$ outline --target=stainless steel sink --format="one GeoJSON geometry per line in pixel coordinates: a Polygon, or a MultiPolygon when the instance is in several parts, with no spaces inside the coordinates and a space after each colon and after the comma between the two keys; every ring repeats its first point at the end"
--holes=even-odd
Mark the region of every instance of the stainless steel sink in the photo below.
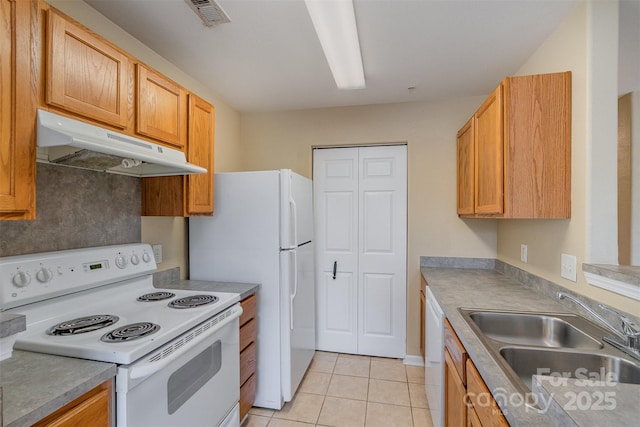
{"type": "Polygon", "coordinates": [[[512,344],[560,348],[574,348],[597,349],[603,348],[603,344],[598,339],[584,331],[590,325],[584,325],[577,316],[562,314],[540,314],[509,312],[479,311],[468,311],[468,316],[482,333],[489,338],[501,342],[512,344]]]}
{"type": "Polygon", "coordinates": [[[499,350],[500,355],[518,377],[530,391],[533,375],[549,375],[588,380],[613,382],[633,384],[640,384],[640,366],[628,360],[615,356],[596,353],[591,353],[564,351],[553,351],[542,349],[510,347],[504,347],[499,350]]]}
{"type": "Polygon", "coordinates": [[[488,350],[494,360],[525,399],[526,405],[537,408],[536,403],[531,394],[532,375],[562,375],[569,378],[592,380],[603,380],[623,383],[640,384],[640,363],[633,361],[610,345],[602,341],[602,337],[611,333],[581,316],[568,313],[542,313],[479,309],[459,308],[458,311],[488,350]]]}

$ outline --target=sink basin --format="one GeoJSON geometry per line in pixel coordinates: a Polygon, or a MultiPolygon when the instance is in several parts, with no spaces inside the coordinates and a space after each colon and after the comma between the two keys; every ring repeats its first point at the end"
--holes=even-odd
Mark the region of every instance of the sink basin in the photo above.
{"type": "Polygon", "coordinates": [[[468,316],[478,328],[482,334],[494,340],[505,343],[523,345],[558,348],[597,349],[603,348],[603,344],[595,337],[584,331],[586,325],[581,325],[582,321],[578,316],[559,314],[546,314],[486,311],[467,311],[468,316]]]}
{"type": "Polygon", "coordinates": [[[531,394],[532,375],[561,375],[568,378],[634,384],[640,384],[640,364],[622,356],[612,347],[604,344],[600,339],[610,333],[581,316],[567,313],[543,313],[480,309],[458,308],[459,312],[486,348],[516,389],[523,395],[528,406],[539,409],[531,394]]]}
{"type": "Polygon", "coordinates": [[[628,360],[612,355],[564,351],[552,351],[543,349],[508,347],[502,347],[499,352],[502,357],[521,381],[531,390],[532,376],[537,374],[548,375],[562,375],[563,377],[598,381],[609,381],[632,384],[640,384],[640,366],[628,360]]]}

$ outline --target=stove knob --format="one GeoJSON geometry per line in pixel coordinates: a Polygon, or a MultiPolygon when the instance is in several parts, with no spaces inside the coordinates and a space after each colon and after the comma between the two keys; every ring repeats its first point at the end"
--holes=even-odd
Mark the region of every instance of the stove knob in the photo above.
{"type": "Polygon", "coordinates": [[[26,272],[20,271],[14,275],[12,280],[14,285],[19,288],[25,287],[26,286],[30,283],[31,277],[26,272]]]}
{"type": "Polygon", "coordinates": [[[144,252],[142,256],[142,258],[145,263],[148,263],[152,260],[151,259],[150,255],[146,252],[144,252]]]}
{"type": "Polygon", "coordinates": [[[52,280],[53,276],[52,272],[48,269],[44,267],[37,272],[36,277],[37,280],[42,283],[46,283],[52,280]]]}
{"type": "Polygon", "coordinates": [[[127,266],[127,262],[126,258],[122,255],[118,255],[115,259],[115,263],[118,268],[123,269],[127,266]]]}
{"type": "Polygon", "coordinates": [[[134,265],[138,265],[140,261],[140,259],[137,254],[133,254],[131,258],[131,263],[134,265]]]}

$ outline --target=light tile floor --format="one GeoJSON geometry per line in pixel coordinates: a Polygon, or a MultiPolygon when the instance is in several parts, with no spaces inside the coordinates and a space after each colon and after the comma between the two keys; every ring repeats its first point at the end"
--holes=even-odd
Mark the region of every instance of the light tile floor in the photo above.
{"type": "Polygon", "coordinates": [[[315,356],[294,398],[279,411],[253,407],[242,427],[302,427],[307,426],[359,427],[433,427],[424,388],[424,367],[404,365],[401,360],[323,352],[317,351],[315,356]]]}

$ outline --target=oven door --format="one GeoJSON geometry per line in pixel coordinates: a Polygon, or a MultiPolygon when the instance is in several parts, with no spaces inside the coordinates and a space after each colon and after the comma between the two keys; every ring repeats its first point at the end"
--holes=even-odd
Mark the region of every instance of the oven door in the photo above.
{"type": "Polygon", "coordinates": [[[242,312],[241,305],[237,304],[232,307],[130,365],[119,366],[116,378],[116,417],[118,427],[203,426],[219,426],[239,402],[239,317],[242,312]]]}

